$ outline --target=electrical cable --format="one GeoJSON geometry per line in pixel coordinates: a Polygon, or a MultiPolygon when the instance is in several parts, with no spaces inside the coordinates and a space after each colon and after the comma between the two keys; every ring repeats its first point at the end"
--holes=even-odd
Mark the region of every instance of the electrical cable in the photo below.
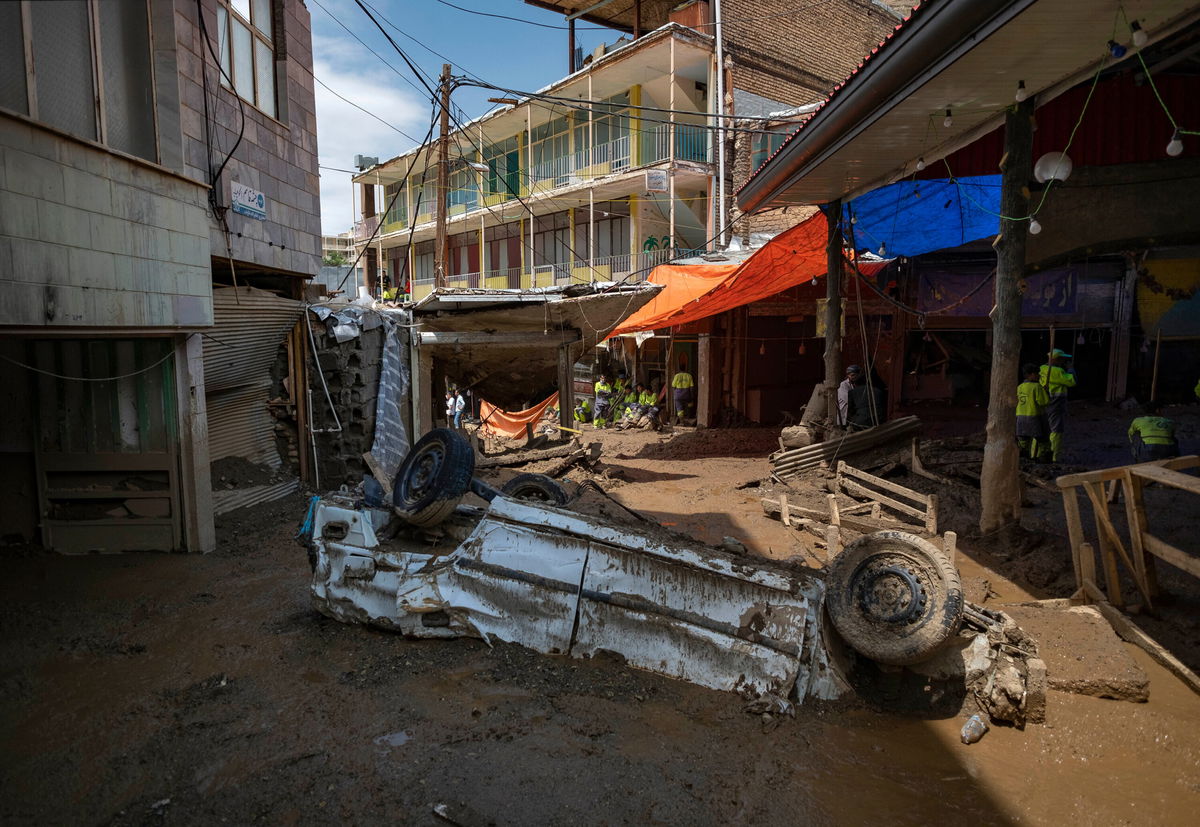
{"type": "MultiPolygon", "coordinates": [[[[87,382],[99,382],[118,381],[143,374],[159,366],[175,355],[174,350],[170,350],[161,358],[149,365],[126,374],[106,377],[92,377],[70,376],[53,372],[24,363],[6,356],[0,355],[0,359],[32,372],[63,380],[87,382]]],[[[188,335],[198,335],[194,333],[188,335]]]]}

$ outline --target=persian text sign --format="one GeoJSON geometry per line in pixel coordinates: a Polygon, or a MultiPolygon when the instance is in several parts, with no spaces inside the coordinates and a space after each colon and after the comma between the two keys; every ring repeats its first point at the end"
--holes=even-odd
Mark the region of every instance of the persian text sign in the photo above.
{"type": "Polygon", "coordinates": [[[263,193],[252,189],[235,181],[231,181],[231,203],[233,211],[239,214],[260,220],[266,220],[266,202],[263,193]]]}

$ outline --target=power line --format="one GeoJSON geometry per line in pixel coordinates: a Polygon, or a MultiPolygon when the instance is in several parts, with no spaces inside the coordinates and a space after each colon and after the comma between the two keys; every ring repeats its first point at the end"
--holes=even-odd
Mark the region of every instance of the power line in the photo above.
{"type": "MultiPolygon", "coordinates": [[[[523,18],[507,15],[485,12],[460,6],[445,0],[436,0],[441,4],[465,13],[486,17],[506,20],[543,28],[558,30],[567,30],[569,26],[558,25],[539,22],[523,18]]],[[[593,30],[612,30],[614,27],[594,25],[595,26],[577,26],[576,29],[593,30]]]]}
{"type": "Polygon", "coordinates": [[[317,0],[310,0],[315,4],[365,48],[393,72],[411,86],[419,93],[423,92],[415,83],[375,51],[352,30],[338,18],[331,13],[317,0]]]}
{"type": "Polygon", "coordinates": [[[314,80],[332,94],[344,102],[386,126],[414,143],[419,145],[418,140],[412,136],[370,111],[334,90],[314,74],[311,74],[314,80]]]}

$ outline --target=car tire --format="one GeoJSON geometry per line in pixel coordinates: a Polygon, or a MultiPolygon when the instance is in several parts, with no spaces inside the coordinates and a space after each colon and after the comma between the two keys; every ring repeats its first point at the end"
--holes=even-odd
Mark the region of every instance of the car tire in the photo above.
{"type": "Polygon", "coordinates": [[[501,492],[506,496],[514,499],[535,501],[558,506],[565,505],[569,498],[567,492],[557,481],[546,475],[535,473],[522,473],[512,478],[501,487],[501,492]]]}
{"type": "Polygon", "coordinates": [[[412,525],[428,527],[441,523],[452,513],[468,490],[474,471],[475,456],[471,445],[452,429],[438,428],[424,435],[413,447],[399,469],[393,487],[393,507],[396,514],[412,525]]]}
{"type": "Polygon", "coordinates": [[[903,666],[925,661],[959,632],[965,603],[958,573],[947,557],[931,543],[906,532],[888,530],[865,535],[847,546],[829,566],[826,581],[826,604],[835,629],[847,644],[858,653],[881,664],[903,666]]]}

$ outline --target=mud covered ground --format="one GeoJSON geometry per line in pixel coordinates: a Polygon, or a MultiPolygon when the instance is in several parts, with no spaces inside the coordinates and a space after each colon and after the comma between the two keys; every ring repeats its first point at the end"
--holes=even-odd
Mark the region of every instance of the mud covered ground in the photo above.
{"type": "MultiPolygon", "coordinates": [[[[489,648],[478,641],[418,642],[321,618],[308,604],[306,555],[291,539],[306,507],[303,496],[230,514],[218,523],[219,550],[204,556],[138,554],[68,558],[29,552],[7,555],[0,593],[0,819],[4,824],[49,823],[187,824],[225,822],[442,824],[436,806],[458,824],[590,824],[859,823],[877,819],[914,824],[949,817],[978,822],[1186,823],[1200,805],[1200,701],[1135,648],[1131,655],[1151,677],[1150,702],[1136,704],[1050,692],[1047,726],[991,730],[978,745],[958,744],[959,718],[900,717],[853,701],[801,706],[795,719],[768,722],[743,712],[736,697],[629,670],[618,663],[545,657],[508,644],[489,648]]],[[[777,558],[811,555],[806,540],[762,516],[757,489],[738,487],[765,477],[775,434],[764,430],[605,435],[603,485],[612,495],[674,529],[708,542],[735,535],[753,551],[777,558]]],[[[962,544],[963,576],[988,581],[992,605],[1041,595],[995,572],[992,559],[962,544]]]]}

